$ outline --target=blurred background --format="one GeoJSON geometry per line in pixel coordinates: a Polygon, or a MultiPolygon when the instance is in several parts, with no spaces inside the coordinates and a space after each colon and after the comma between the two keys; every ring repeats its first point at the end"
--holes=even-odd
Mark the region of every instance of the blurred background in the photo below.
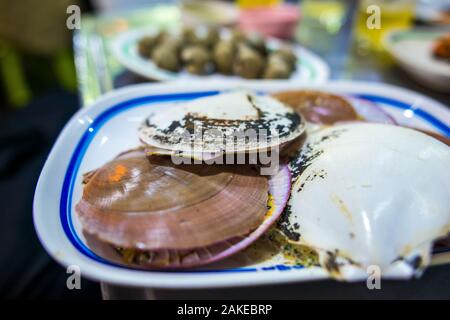
{"type": "MultiPolygon", "coordinates": [[[[301,45],[321,56],[329,66],[331,79],[362,80],[394,84],[423,93],[449,105],[450,98],[448,93],[411,78],[398,64],[386,48],[385,39],[389,32],[400,29],[405,30],[418,28],[442,32],[450,32],[450,0],[305,0],[297,1],[263,0],[210,1],[192,0],[179,1],[129,0],[26,0],[18,1],[0,0],[0,194],[4,204],[0,220],[0,241],[5,244],[0,250],[0,296],[8,298],[101,298],[100,284],[83,279],[82,290],[69,291],[65,284],[67,273],[45,253],[36,236],[32,221],[32,200],[36,183],[47,154],[62,127],[79,108],[87,106],[108,91],[127,85],[151,81],[128,70],[114,58],[110,46],[111,39],[121,32],[145,26],[167,29],[184,25],[203,25],[217,27],[233,27],[267,36],[280,38],[289,43],[301,45]],[[366,23],[371,14],[368,9],[373,4],[382,9],[382,29],[369,29],[366,23]],[[72,30],[67,27],[68,9],[73,4],[81,9],[81,28],[72,30]]],[[[444,283],[439,281],[449,270],[439,266],[426,274],[421,283],[414,281],[407,283],[390,282],[381,297],[434,297],[444,283]]],[[[374,294],[357,285],[345,285],[332,282],[324,282],[314,286],[310,284],[299,287],[290,286],[288,292],[279,287],[271,292],[281,298],[295,291],[301,297],[366,297],[373,298],[374,294]]],[[[251,292],[244,290],[237,296],[231,292],[221,293],[232,297],[240,297],[247,293],[251,298],[251,292]]]]}

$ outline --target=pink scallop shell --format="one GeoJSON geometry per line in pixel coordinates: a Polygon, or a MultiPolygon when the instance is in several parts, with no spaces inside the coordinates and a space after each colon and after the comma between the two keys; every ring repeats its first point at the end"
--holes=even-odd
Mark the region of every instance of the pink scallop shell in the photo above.
{"type": "Polygon", "coordinates": [[[266,217],[262,224],[256,229],[246,236],[236,237],[203,248],[199,248],[188,250],[160,250],[151,252],[151,260],[142,264],[126,264],[118,253],[111,245],[101,242],[95,237],[86,233],[84,233],[90,247],[96,252],[102,256],[117,263],[144,269],[178,269],[195,267],[204,265],[224,259],[246,248],[259,238],[279,217],[283,211],[287,203],[290,194],[291,182],[291,175],[287,165],[283,164],[277,174],[270,177],[269,182],[269,191],[273,198],[273,204],[274,208],[270,216],[266,217]]]}

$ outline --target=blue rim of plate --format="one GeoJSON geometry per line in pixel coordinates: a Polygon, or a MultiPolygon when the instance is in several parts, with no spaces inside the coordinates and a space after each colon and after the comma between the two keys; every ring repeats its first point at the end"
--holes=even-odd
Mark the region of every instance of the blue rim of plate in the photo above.
{"type": "MultiPolygon", "coordinates": [[[[99,256],[83,243],[76,232],[72,219],[72,198],[76,179],[80,165],[88,147],[98,131],[108,120],[122,112],[137,107],[154,103],[169,102],[188,100],[217,94],[222,91],[217,90],[212,91],[196,92],[144,96],[119,103],[106,110],[96,117],[80,139],[72,155],[65,174],[61,195],[60,204],[60,218],[63,229],[66,235],[74,247],[82,254],[95,261],[109,266],[142,271],[142,269],[135,268],[118,264],[107,260],[99,256]]],[[[446,136],[450,138],[450,127],[435,117],[419,107],[415,106],[412,108],[410,104],[390,98],[371,94],[349,94],[358,98],[382,104],[393,108],[413,111],[414,115],[424,120],[446,136]]],[[[302,266],[275,265],[257,268],[241,268],[181,271],[177,270],[164,272],[190,273],[235,272],[244,272],[271,271],[275,270],[284,271],[304,268],[302,266]]],[[[433,253],[437,253],[450,252],[450,247],[444,248],[436,248],[433,253]]]]}

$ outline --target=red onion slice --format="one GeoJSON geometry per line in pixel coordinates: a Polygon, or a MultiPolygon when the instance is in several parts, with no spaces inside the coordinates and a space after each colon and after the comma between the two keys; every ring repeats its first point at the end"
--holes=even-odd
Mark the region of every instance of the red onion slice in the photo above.
{"type": "Polygon", "coordinates": [[[360,117],[369,122],[372,122],[388,124],[398,124],[391,115],[390,115],[379,106],[373,102],[363,99],[347,96],[346,99],[348,99],[360,117]]]}

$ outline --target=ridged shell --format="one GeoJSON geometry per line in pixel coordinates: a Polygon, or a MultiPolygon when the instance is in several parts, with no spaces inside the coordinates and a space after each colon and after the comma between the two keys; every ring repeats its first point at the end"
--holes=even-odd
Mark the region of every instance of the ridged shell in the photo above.
{"type": "Polygon", "coordinates": [[[184,250],[167,249],[148,251],[128,251],[128,261],[124,257],[124,253],[120,254],[118,250],[111,245],[101,241],[96,237],[86,232],[84,234],[87,241],[92,250],[101,256],[111,261],[136,268],[149,269],[171,269],[186,268],[203,265],[224,259],[244,249],[258,239],[279,217],[285,207],[289,196],[291,176],[286,165],[283,165],[276,175],[270,176],[269,185],[270,198],[268,204],[268,210],[264,217],[264,221],[253,231],[247,235],[236,237],[204,247],[184,250]]]}
{"type": "Polygon", "coordinates": [[[278,219],[286,204],[289,196],[290,186],[290,172],[285,164],[276,175],[270,176],[269,185],[270,195],[269,208],[264,217],[264,221],[253,231],[246,235],[225,240],[206,247],[181,250],[170,249],[172,250],[134,251],[128,251],[127,257],[129,261],[124,257],[125,253],[120,254],[116,248],[109,244],[101,241],[96,237],[85,232],[85,237],[92,250],[107,259],[116,263],[141,269],[169,269],[188,268],[207,264],[224,259],[244,249],[255,241],[278,219]]]}
{"type": "Polygon", "coordinates": [[[77,205],[76,209],[84,230],[117,247],[132,248],[143,250],[168,249],[188,249],[208,246],[235,237],[245,235],[260,225],[267,210],[268,188],[268,177],[259,176],[255,168],[248,166],[174,165],[169,157],[146,157],[143,149],[123,154],[94,172],[88,174],[82,198],[77,205]]]}

